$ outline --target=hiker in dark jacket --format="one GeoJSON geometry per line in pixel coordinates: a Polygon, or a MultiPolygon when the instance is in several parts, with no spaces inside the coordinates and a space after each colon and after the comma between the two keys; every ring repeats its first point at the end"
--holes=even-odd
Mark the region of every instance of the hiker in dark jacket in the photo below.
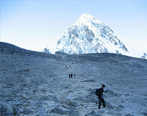
{"type": "Polygon", "coordinates": [[[100,110],[101,104],[102,103],[103,103],[103,107],[107,107],[105,105],[104,97],[103,99],[103,94],[105,86],[104,83],[100,89],[99,102],[98,110],[99,108],[100,110]]]}

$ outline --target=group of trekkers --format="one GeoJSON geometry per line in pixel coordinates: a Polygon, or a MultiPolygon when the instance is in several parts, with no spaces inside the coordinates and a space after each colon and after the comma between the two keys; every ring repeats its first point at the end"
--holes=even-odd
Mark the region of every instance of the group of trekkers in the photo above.
{"type": "Polygon", "coordinates": [[[73,74],[71,73],[69,73],[69,78],[73,78],[73,74]]]}
{"type": "Polygon", "coordinates": [[[69,75],[69,78],[73,78],[73,75],[75,78],[76,75],[71,73],[67,74],[69,75]]]}

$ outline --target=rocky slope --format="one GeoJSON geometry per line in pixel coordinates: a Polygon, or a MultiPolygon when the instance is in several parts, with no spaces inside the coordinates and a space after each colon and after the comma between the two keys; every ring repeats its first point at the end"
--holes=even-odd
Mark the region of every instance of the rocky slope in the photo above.
{"type": "Polygon", "coordinates": [[[35,52],[31,51],[24,50],[10,44],[0,42],[0,115],[9,116],[15,115],[18,116],[85,116],[147,116],[147,90],[146,86],[147,80],[147,60],[134,58],[120,55],[116,54],[110,54],[106,53],[96,54],[71,55],[63,54],[54,54],[56,55],[35,52]],[[107,86],[105,91],[104,98],[106,102],[106,109],[102,108],[98,111],[98,100],[95,94],[95,90],[100,87],[103,83],[107,86]],[[75,75],[74,77],[69,79],[68,76],[69,72],[75,75]]]}

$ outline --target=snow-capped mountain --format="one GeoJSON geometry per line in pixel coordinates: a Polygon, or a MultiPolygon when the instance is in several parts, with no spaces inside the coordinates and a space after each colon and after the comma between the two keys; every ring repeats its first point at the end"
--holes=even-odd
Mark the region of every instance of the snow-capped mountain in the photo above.
{"type": "Polygon", "coordinates": [[[57,42],[57,51],[64,52],[70,54],[75,54],[94,53],[99,53],[104,52],[117,53],[124,54],[128,52],[128,50],[125,45],[124,45],[113,31],[105,24],[99,20],[94,17],[87,14],[83,14],[78,20],[78,21],[73,24],[64,34],[61,39],[57,42]]]}
{"type": "Polygon", "coordinates": [[[69,54],[75,54],[94,53],[114,53],[126,55],[130,56],[143,58],[147,58],[147,52],[144,52],[147,50],[142,51],[142,49],[136,51],[136,49],[141,48],[139,47],[135,48],[137,47],[133,43],[125,44],[120,39],[113,31],[109,26],[105,24],[96,18],[92,16],[87,14],[84,14],[70,27],[69,28],[59,40],[58,39],[56,50],[57,51],[63,52],[69,54]]]}

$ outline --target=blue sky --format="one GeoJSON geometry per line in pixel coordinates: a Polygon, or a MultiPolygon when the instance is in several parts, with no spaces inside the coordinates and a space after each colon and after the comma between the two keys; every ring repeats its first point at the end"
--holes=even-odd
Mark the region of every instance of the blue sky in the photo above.
{"type": "Polygon", "coordinates": [[[0,0],[0,41],[7,42],[14,44],[23,48],[37,51],[41,51],[45,46],[52,47],[56,46],[56,42],[60,39],[66,30],[83,14],[90,14],[109,26],[122,40],[127,41],[134,40],[141,44],[147,43],[147,0],[0,0]]]}

